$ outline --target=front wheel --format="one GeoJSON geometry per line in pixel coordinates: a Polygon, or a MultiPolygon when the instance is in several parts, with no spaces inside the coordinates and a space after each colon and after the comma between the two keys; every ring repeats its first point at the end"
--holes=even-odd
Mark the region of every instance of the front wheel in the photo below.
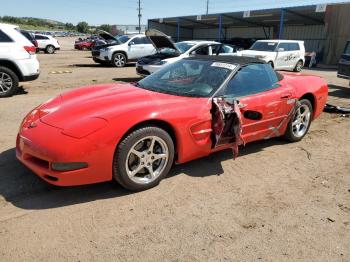
{"type": "Polygon", "coordinates": [[[122,53],[115,53],[112,57],[112,65],[116,67],[124,67],[126,64],[127,60],[126,56],[122,53]]]}
{"type": "Polygon", "coordinates": [[[288,141],[293,142],[297,142],[301,140],[307,133],[310,127],[312,119],[313,111],[313,110],[312,106],[309,100],[303,99],[299,101],[299,105],[296,110],[288,125],[285,135],[285,137],[288,141]]]}
{"type": "Polygon", "coordinates": [[[120,185],[129,190],[136,191],[146,190],[155,186],[167,175],[173,163],[174,157],[174,144],[172,139],[166,131],[157,127],[149,126],[136,130],[126,137],[118,146],[114,157],[113,168],[113,174],[114,178],[120,185]]]}

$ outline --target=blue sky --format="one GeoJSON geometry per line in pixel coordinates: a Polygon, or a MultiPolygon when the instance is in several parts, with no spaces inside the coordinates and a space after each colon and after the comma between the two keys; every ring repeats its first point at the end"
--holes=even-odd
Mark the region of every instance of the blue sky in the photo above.
{"type": "MultiPolygon", "coordinates": [[[[111,24],[135,24],[138,22],[137,15],[137,0],[123,0],[61,0],[57,1],[37,0],[33,1],[23,0],[1,0],[0,16],[8,15],[15,16],[27,16],[43,18],[47,18],[64,22],[71,22],[75,24],[80,21],[86,21],[90,24],[98,25],[106,23],[111,24]]],[[[142,4],[142,23],[146,24],[148,18],[155,18],[197,14],[204,14],[206,9],[206,0],[141,0],[142,4]]],[[[308,5],[318,3],[325,3],[330,2],[334,3],[347,2],[343,0],[246,0],[209,0],[209,13],[215,13],[235,11],[249,10],[300,5],[308,5]]]]}

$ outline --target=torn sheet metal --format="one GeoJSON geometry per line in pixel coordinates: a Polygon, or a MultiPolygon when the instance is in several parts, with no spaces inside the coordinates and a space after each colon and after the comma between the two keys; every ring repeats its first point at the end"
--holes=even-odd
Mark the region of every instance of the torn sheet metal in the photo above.
{"type": "Polygon", "coordinates": [[[242,137],[242,122],[240,110],[237,101],[233,99],[217,98],[213,98],[213,123],[214,137],[214,141],[213,145],[216,147],[225,144],[232,144],[233,153],[235,159],[238,155],[238,146],[243,144],[244,146],[244,141],[242,137]]]}
{"type": "Polygon", "coordinates": [[[272,126],[268,126],[271,131],[271,135],[266,136],[265,139],[268,139],[272,137],[277,137],[281,136],[282,132],[281,132],[283,127],[288,124],[292,117],[293,117],[300,106],[301,105],[299,101],[296,99],[292,99],[289,101],[293,100],[294,105],[288,114],[287,117],[282,120],[277,127],[272,126]]]}

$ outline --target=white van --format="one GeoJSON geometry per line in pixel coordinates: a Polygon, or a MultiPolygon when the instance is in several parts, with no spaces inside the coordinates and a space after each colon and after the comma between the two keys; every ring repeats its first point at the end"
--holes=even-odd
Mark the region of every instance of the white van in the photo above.
{"type": "Polygon", "coordinates": [[[267,62],[271,64],[274,69],[279,70],[292,70],[296,72],[300,72],[305,62],[305,52],[304,41],[286,40],[257,40],[248,50],[244,50],[237,53],[238,55],[243,56],[258,58],[267,62]]]}

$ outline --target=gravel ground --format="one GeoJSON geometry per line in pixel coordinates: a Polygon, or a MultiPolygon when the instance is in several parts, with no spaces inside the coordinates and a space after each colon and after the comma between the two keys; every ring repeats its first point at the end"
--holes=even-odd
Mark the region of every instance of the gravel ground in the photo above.
{"type": "MultiPolygon", "coordinates": [[[[31,108],[67,89],[95,83],[111,83],[117,81],[137,81],[134,65],[121,69],[100,66],[93,63],[89,52],[72,50],[73,38],[60,39],[63,48],[54,55],[38,54],[41,65],[41,77],[36,81],[23,84],[24,91],[12,97],[0,100],[0,261],[350,261],[350,119],[325,113],[313,123],[309,133],[302,142],[292,144],[276,139],[249,144],[240,150],[240,155],[236,160],[232,160],[232,152],[226,151],[182,165],[175,166],[168,177],[156,188],[141,193],[129,193],[113,182],[87,186],[56,189],[43,182],[15,159],[15,139],[21,120],[31,108]]],[[[302,74],[313,74],[325,77],[330,85],[330,102],[339,105],[350,106],[350,90],[348,81],[337,78],[335,70],[304,70],[302,74]]]]}

